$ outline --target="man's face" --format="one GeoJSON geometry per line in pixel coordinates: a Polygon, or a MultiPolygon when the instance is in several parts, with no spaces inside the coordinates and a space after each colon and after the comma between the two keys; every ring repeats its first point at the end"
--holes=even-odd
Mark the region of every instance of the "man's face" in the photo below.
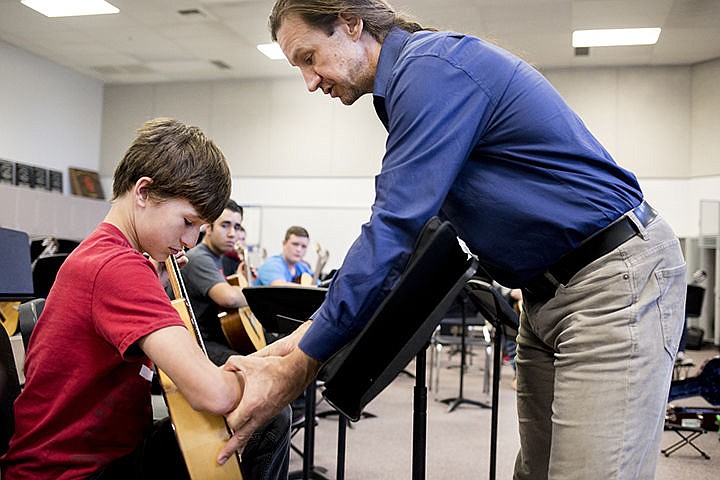
{"type": "Polygon", "coordinates": [[[288,239],[283,242],[283,256],[285,260],[289,265],[293,265],[301,261],[304,257],[307,251],[309,240],[307,237],[302,237],[291,234],[288,239]]]}
{"type": "Polygon", "coordinates": [[[338,19],[333,34],[329,36],[322,30],[308,26],[297,14],[292,14],[283,20],[277,34],[278,42],[290,63],[300,69],[309,91],[314,92],[319,88],[326,94],[334,98],[338,97],[346,105],[351,105],[362,95],[372,92],[374,83],[374,73],[367,58],[367,54],[359,40],[360,34],[344,20],[338,19]]]}
{"type": "Polygon", "coordinates": [[[221,255],[233,249],[239,238],[241,231],[242,215],[238,212],[234,212],[226,208],[219,218],[208,227],[206,234],[203,240],[214,253],[221,255]]]}

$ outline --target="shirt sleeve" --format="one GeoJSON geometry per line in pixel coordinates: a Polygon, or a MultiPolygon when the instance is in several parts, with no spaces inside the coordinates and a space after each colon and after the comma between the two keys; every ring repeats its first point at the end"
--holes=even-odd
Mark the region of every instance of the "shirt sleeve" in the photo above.
{"type": "Polygon", "coordinates": [[[217,284],[226,282],[225,278],[215,263],[209,253],[205,254],[199,252],[195,254],[188,253],[188,262],[183,268],[181,272],[183,276],[188,293],[191,298],[196,297],[205,297],[210,289],[217,284]]]}
{"type": "Polygon", "coordinates": [[[95,327],[99,334],[118,349],[124,357],[129,347],[141,338],[155,331],[168,326],[184,326],[184,322],[171,304],[167,295],[161,285],[154,267],[147,259],[127,255],[114,258],[99,270],[94,285],[92,309],[92,316],[95,327]]]}
{"type": "Polygon", "coordinates": [[[399,277],[406,264],[417,236],[425,222],[439,213],[443,202],[481,133],[481,120],[487,113],[489,105],[488,96],[463,69],[437,56],[421,56],[402,61],[402,65],[396,66],[386,92],[385,105],[389,120],[386,150],[380,174],[376,178],[376,194],[370,220],[362,227],[360,235],[351,247],[328,292],[326,301],[313,316],[313,323],[300,342],[300,348],[307,354],[323,362],[362,329],[399,277]]]}
{"type": "Polygon", "coordinates": [[[255,284],[258,285],[270,285],[273,281],[278,280],[289,281],[286,277],[286,269],[284,263],[276,256],[274,256],[269,258],[262,264],[258,270],[258,278],[255,284]]]}

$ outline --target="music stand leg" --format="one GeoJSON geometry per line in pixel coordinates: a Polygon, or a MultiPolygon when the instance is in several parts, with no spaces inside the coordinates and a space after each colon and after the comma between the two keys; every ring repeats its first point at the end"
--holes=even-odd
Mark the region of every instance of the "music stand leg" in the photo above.
{"type": "Polygon", "coordinates": [[[338,435],[337,458],[337,467],[336,480],[344,480],[345,453],[346,447],[346,430],[348,421],[344,415],[340,414],[338,418],[338,435]]]}
{"type": "Polygon", "coordinates": [[[312,381],[306,389],[305,410],[305,415],[303,457],[303,466],[301,471],[290,472],[288,476],[289,480],[309,480],[313,479],[324,480],[330,480],[324,473],[328,470],[323,467],[314,466],[314,443],[316,388],[316,381],[312,381]]]}
{"type": "Polygon", "coordinates": [[[416,367],[413,409],[413,436],[412,459],[412,480],[425,480],[426,456],[426,435],[427,413],[427,390],[425,382],[426,368],[426,348],[424,348],[416,355],[416,367]]]}
{"type": "Polygon", "coordinates": [[[501,343],[502,335],[499,321],[493,326],[495,327],[494,342],[492,390],[491,427],[490,451],[489,472],[489,476],[490,480],[495,480],[496,472],[496,468],[498,425],[498,419],[499,407],[498,409],[499,395],[500,369],[501,363],[501,343]]]}
{"type": "Polygon", "coordinates": [[[459,388],[459,392],[457,397],[453,397],[441,400],[442,403],[447,403],[449,406],[447,412],[449,413],[455,410],[460,404],[468,404],[477,406],[483,408],[491,408],[491,406],[486,403],[474,400],[466,399],[464,396],[464,378],[466,359],[466,333],[467,328],[465,308],[463,303],[461,322],[461,352],[459,388]]]}

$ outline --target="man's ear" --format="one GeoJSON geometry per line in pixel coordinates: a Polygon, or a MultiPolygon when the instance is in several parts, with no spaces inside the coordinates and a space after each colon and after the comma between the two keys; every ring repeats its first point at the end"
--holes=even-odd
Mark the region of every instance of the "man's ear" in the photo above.
{"type": "Polygon", "coordinates": [[[339,20],[346,29],[353,40],[358,40],[362,33],[364,25],[361,17],[344,13],[339,15],[339,20]]]}
{"type": "Polygon", "coordinates": [[[133,189],[133,194],[138,205],[142,206],[144,207],[147,203],[149,196],[149,192],[150,186],[153,182],[152,178],[146,177],[142,177],[138,179],[133,189]]]}

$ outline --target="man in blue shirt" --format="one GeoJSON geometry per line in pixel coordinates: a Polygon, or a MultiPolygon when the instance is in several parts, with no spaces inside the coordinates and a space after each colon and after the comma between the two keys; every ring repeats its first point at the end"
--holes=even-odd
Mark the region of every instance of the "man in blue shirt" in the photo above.
{"type": "Polygon", "coordinates": [[[304,273],[311,283],[313,274],[310,266],[303,260],[307,251],[309,240],[309,234],[305,228],[298,226],[292,226],[287,229],[282,245],[282,253],[266,259],[257,271],[258,277],[254,284],[254,286],[300,284],[304,273]]]}
{"type": "Polygon", "coordinates": [[[515,466],[516,479],[653,478],[672,368],[683,320],[685,266],[679,243],[668,224],[644,200],[635,176],[618,166],[554,89],[533,67],[498,47],[471,36],[429,30],[398,14],[383,0],[277,0],[270,18],[271,30],[291,64],[298,67],[310,91],[319,90],[349,105],[365,94],[373,93],[376,112],[389,133],[371,215],[336,275],[322,307],[296,333],[262,351],[260,358],[234,359],[235,368],[244,371],[249,381],[240,409],[230,420],[237,432],[220,455],[220,461],[234,448],[243,446],[248,433],[310,381],[325,360],[360,331],[401,274],[421,227],[434,214],[450,220],[489,274],[502,285],[523,289],[524,311],[517,340],[517,396],[521,447],[515,466]]]}

